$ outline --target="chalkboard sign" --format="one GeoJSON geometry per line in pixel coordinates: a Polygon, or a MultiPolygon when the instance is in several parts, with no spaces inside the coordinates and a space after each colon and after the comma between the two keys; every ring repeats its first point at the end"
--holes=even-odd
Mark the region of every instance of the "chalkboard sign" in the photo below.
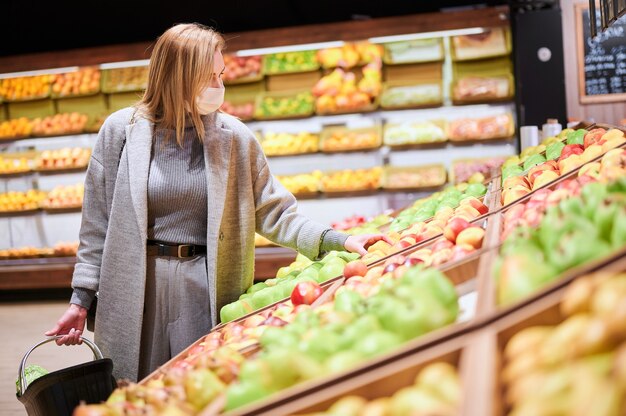
{"type": "MultiPolygon", "coordinates": [[[[591,38],[588,5],[584,4],[576,4],[576,30],[578,59],[579,93],[581,103],[596,103],[620,101],[626,101],[626,16],[621,17],[603,32],[599,32],[595,38],[591,38]]],[[[597,28],[601,27],[599,12],[597,18],[597,28]]]]}

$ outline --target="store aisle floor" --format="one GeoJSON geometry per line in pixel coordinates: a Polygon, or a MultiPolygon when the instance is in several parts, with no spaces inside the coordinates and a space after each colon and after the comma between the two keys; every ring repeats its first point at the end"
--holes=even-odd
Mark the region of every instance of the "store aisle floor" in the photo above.
{"type": "MultiPolygon", "coordinates": [[[[0,416],[22,416],[26,415],[23,405],[15,398],[15,383],[19,364],[23,356],[31,346],[44,339],[43,333],[52,327],[67,306],[67,302],[57,301],[53,302],[36,302],[0,303],[0,326],[3,335],[0,358],[0,416]]],[[[86,345],[67,347],[58,347],[53,342],[37,348],[29,358],[28,363],[37,364],[51,371],[91,360],[93,356],[90,350],[86,345]]],[[[93,339],[93,333],[86,333],[86,338],[93,339]]]]}

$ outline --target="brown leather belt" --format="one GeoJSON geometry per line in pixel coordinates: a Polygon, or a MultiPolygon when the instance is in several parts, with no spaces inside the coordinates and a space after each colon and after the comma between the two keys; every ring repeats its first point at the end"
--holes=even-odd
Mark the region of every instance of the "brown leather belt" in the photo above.
{"type": "Polygon", "coordinates": [[[148,240],[147,245],[147,254],[153,256],[168,256],[180,258],[187,258],[207,253],[206,246],[202,245],[182,244],[174,244],[151,240],[148,240]]]}

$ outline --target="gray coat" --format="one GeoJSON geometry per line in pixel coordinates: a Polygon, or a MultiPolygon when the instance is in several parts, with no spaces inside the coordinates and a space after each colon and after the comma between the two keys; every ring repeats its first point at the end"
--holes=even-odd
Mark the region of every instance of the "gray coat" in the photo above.
{"type": "MultiPolygon", "coordinates": [[[[145,291],[147,223],[147,188],[154,124],[141,116],[129,125],[133,109],[127,108],[112,114],[105,122],[99,133],[86,176],[80,243],[71,287],[100,292],[95,327],[95,339],[105,355],[113,359],[115,377],[137,379],[145,291]],[[127,141],[120,156],[124,136],[127,141]]],[[[272,176],[260,145],[247,127],[235,118],[220,112],[204,117],[206,136],[204,147],[208,191],[207,268],[209,279],[210,305],[197,305],[209,311],[213,325],[217,324],[220,307],[235,300],[253,283],[254,263],[254,230],[275,242],[295,249],[312,259],[319,256],[321,234],[328,228],[296,213],[296,199],[272,176]]],[[[341,249],[346,237],[331,231],[324,240],[323,250],[341,249]]]]}

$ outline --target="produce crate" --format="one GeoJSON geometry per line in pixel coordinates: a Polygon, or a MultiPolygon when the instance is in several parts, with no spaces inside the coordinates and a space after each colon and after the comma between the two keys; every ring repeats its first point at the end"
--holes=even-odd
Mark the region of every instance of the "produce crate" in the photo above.
{"type": "Polygon", "coordinates": [[[108,95],[108,108],[111,113],[136,104],[141,100],[142,93],[138,92],[121,92],[119,93],[113,93],[108,95]]]}
{"type": "Polygon", "coordinates": [[[321,67],[325,69],[340,68],[349,69],[358,66],[362,66],[382,57],[384,52],[382,45],[370,43],[369,41],[362,41],[360,42],[346,42],[343,46],[339,47],[327,48],[317,51],[316,55],[321,67]],[[347,54],[352,55],[347,57],[347,54]]]}
{"type": "Polygon", "coordinates": [[[359,151],[375,149],[380,147],[382,143],[381,128],[378,124],[377,126],[350,129],[350,128],[338,126],[325,127],[320,134],[320,148],[322,152],[329,153],[352,151],[359,151]],[[373,141],[362,143],[352,143],[353,136],[360,137],[366,136],[373,137],[373,141]],[[334,136],[342,136],[339,143],[336,145],[330,143],[334,136]]]}
{"type": "MultiPolygon", "coordinates": [[[[466,361],[465,352],[471,340],[458,337],[443,343],[437,347],[400,355],[378,366],[375,361],[358,372],[354,371],[336,375],[335,382],[305,391],[302,385],[303,394],[293,393],[291,400],[280,402],[276,399],[277,404],[260,409],[258,415],[310,415],[325,411],[342,397],[357,395],[369,401],[379,398],[391,396],[403,388],[413,385],[416,377],[420,371],[430,364],[441,362],[451,364],[462,375],[467,365],[466,361]]],[[[242,410],[231,414],[235,415],[253,414],[253,410],[246,411],[242,410]]]]}
{"type": "Polygon", "coordinates": [[[244,121],[253,120],[257,96],[257,95],[262,94],[264,90],[264,86],[263,82],[252,82],[249,83],[233,85],[226,88],[225,95],[225,100],[224,104],[221,108],[221,110],[238,118],[244,121]]]}
{"type": "Polygon", "coordinates": [[[498,175],[499,170],[501,165],[508,156],[496,156],[494,157],[468,158],[457,159],[452,161],[452,165],[449,174],[450,182],[453,183],[463,182],[467,180],[467,178],[459,179],[456,174],[456,169],[458,165],[465,164],[479,166],[482,168],[473,173],[481,173],[487,181],[498,175]],[[488,166],[493,165],[493,168],[488,166]],[[492,162],[488,164],[487,162],[492,162]]]}
{"type": "Polygon", "coordinates": [[[508,113],[494,116],[472,119],[459,119],[447,121],[446,129],[446,134],[449,140],[454,143],[466,143],[474,141],[500,140],[501,139],[510,138],[515,133],[515,128],[512,115],[508,113]]]}
{"type": "Polygon", "coordinates": [[[510,101],[514,95],[514,90],[513,69],[511,60],[507,57],[503,57],[486,60],[466,62],[457,62],[453,64],[453,79],[450,85],[450,94],[453,104],[458,105],[487,102],[510,101]],[[468,85],[462,87],[461,83],[467,83],[468,85]]]}
{"type": "Polygon", "coordinates": [[[316,51],[310,50],[310,51],[292,52],[268,54],[264,56],[263,68],[266,75],[271,75],[288,73],[303,72],[318,70],[320,67],[316,57],[316,51]],[[284,61],[292,61],[293,63],[286,65],[284,61]]]}
{"type": "Polygon", "coordinates": [[[329,171],[324,173],[321,179],[321,191],[329,195],[338,194],[342,194],[347,192],[364,191],[372,191],[380,188],[381,183],[382,171],[381,166],[367,169],[329,171]],[[351,181],[345,180],[345,175],[361,175],[359,174],[371,175],[372,182],[361,183],[355,182],[353,177],[351,181]],[[341,186],[328,181],[334,181],[336,180],[344,180],[345,186],[341,186]]]}
{"type": "Polygon", "coordinates": [[[139,66],[120,68],[115,68],[102,70],[102,92],[107,93],[116,93],[136,91],[142,91],[146,89],[148,76],[148,65],[139,66]]]}
{"type": "Polygon", "coordinates": [[[225,72],[223,77],[225,85],[234,85],[254,82],[262,80],[264,76],[263,71],[263,59],[260,55],[245,57],[238,57],[234,55],[225,54],[224,59],[226,67],[225,72]],[[244,74],[245,70],[240,70],[241,64],[245,65],[250,72],[244,74]],[[254,71],[254,67],[258,65],[258,70],[254,71]]]}
{"type": "Polygon", "coordinates": [[[404,167],[394,166],[385,166],[383,170],[382,187],[385,189],[400,191],[405,191],[438,188],[446,183],[446,170],[444,165],[440,164],[431,164],[433,165],[411,166],[404,167]],[[416,183],[422,174],[423,175],[428,172],[433,178],[430,182],[422,183],[416,183]],[[401,181],[397,178],[400,177],[401,181]]]}
{"type": "MultiPolygon", "coordinates": [[[[572,279],[557,289],[543,297],[514,311],[507,315],[502,316],[487,328],[481,330],[480,335],[483,341],[479,350],[475,351],[474,359],[480,364],[484,377],[466,392],[476,399],[470,403],[469,414],[479,414],[487,416],[499,416],[507,414],[512,410],[506,399],[505,378],[504,371],[507,360],[504,355],[505,348],[511,339],[521,331],[531,327],[544,326],[555,326],[564,322],[569,317],[562,312],[563,301],[568,288],[577,283],[577,279],[572,279]]],[[[608,276],[626,271],[626,257],[623,255],[597,268],[596,274],[608,276]]],[[[555,354],[565,354],[572,345],[569,343],[553,350],[555,354]]],[[[529,344],[528,352],[539,352],[537,346],[529,344]]],[[[589,341],[577,338],[578,345],[588,345],[589,341]]],[[[539,383],[535,389],[547,388],[547,384],[539,383]]],[[[598,398],[597,404],[606,404],[603,399],[598,398]]],[[[564,362],[561,366],[568,366],[572,363],[564,362]]]]}
{"type": "Polygon", "coordinates": [[[298,155],[315,153],[319,151],[319,134],[305,132],[297,133],[272,133],[267,132],[262,136],[258,135],[259,142],[260,142],[266,156],[271,157],[294,156],[298,155]],[[271,142],[281,139],[285,141],[298,141],[307,140],[306,151],[295,151],[276,149],[277,144],[271,142]],[[267,137],[271,134],[273,137],[267,137]]]}
{"type": "Polygon", "coordinates": [[[453,61],[462,61],[482,59],[506,55],[510,54],[512,49],[511,33],[508,28],[493,28],[482,34],[474,35],[463,35],[451,37],[451,56],[453,61]]]}
{"type": "Polygon", "coordinates": [[[31,119],[42,117],[52,116],[56,113],[54,101],[50,99],[45,99],[41,100],[35,100],[24,102],[12,102],[7,105],[8,109],[9,119],[16,119],[21,117],[25,117],[31,119]]]}
{"type": "Polygon", "coordinates": [[[88,118],[85,130],[91,132],[98,131],[104,120],[108,116],[109,112],[106,102],[106,97],[103,93],[86,97],[68,98],[61,98],[56,100],[58,113],[67,113],[78,112],[82,114],[86,114],[88,118]]]}
{"type": "Polygon", "coordinates": [[[434,79],[430,80],[423,80],[419,82],[399,81],[389,81],[384,84],[380,99],[380,104],[381,108],[391,110],[396,110],[418,108],[437,107],[443,105],[443,88],[441,79],[434,79]]]}
{"type": "Polygon", "coordinates": [[[388,65],[434,62],[438,62],[444,60],[443,38],[431,38],[429,39],[419,39],[407,41],[392,42],[383,44],[384,50],[383,62],[388,65]]]}
{"type": "Polygon", "coordinates": [[[423,81],[442,80],[443,78],[443,67],[441,62],[435,62],[431,63],[406,64],[402,65],[391,65],[383,67],[383,75],[385,82],[414,83],[419,83],[423,81]]]}
{"type": "MultiPolygon", "coordinates": [[[[21,102],[44,99],[50,97],[51,89],[51,82],[54,75],[38,75],[36,76],[28,76],[24,77],[8,78],[0,80],[0,98],[5,102],[21,102]],[[38,92],[29,92],[29,94],[24,96],[16,96],[15,92],[17,88],[16,84],[28,85],[34,83],[38,84],[38,92]]],[[[23,86],[20,90],[24,90],[23,86]]]]}
{"type": "Polygon", "coordinates": [[[420,122],[390,123],[384,124],[383,143],[395,149],[406,149],[425,146],[438,146],[445,145],[448,140],[446,133],[446,120],[431,120],[420,122]]]}
{"type": "Polygon", "coordinates": [[[314,114],[314,100],[310,91],[281,91],[279,92],[266,92],[258,95],[256,101],[255,118],[261,120],[283,119],[309,117],[314,114]],[[292,107],[286,108],[281,112],[274,114],[267,114],[263,112],[263,103],[272,103],[277,101],[282,102],[290,102],[287,100],[299,100],[299,102],[292,101],[296,105],[285,104],[285,107],[292,107]]]}
{"type": "Polygon", "coordinates": [[[75,71],[67,73],[52,75],[53,79],[51,87],[51,94],[52,98],[60,98],[79,97],[93,95],[100,92],[101,78],[101,70],[97,67],[82,67],[75,71]]]}
{"type": "Polygon", "coordinates": [[[321,72],[316,70],[314,71],[282,74],[268,75],[265,82],[267,91],[287,91],[308,90],[312,89],[315,84],[321,77],[321,72]]]}

